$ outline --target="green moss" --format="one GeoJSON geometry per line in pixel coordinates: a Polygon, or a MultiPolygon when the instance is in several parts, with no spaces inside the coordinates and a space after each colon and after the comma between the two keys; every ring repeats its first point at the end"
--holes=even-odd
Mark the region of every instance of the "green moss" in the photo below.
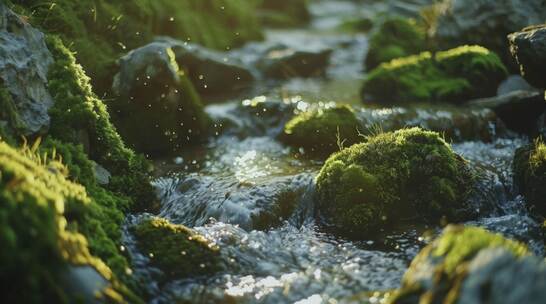
{"type": "Polygon", "coordinates": [[[370,37],[369,44],[369,49],[365,63],[367,70],[372,70],[384,62],[388,62],[399,57],[406,57],[412,55],[417,54],[426,50],[426,43],[424,30],[420,28],[414,20],[410,19],[397,17],[385,20],[380,26],[378,30],[370,37]]]}
{"type": "Polygon", "coordinates": [[[340,232],[357,237],[368,235],[380,228],[393,224],[397,224],[407,219],[418,217],[425,221],[436,222],[443,217],[454,220],[464,217],[467,197],[472,188],[474,179],[464,160],[453,152],[450,146],[435,132],[425,131],[418,128],[411,128],[369,137],[365,143],[357,144],[331,156],[326,162],[316,179],[319,207],[321,211],[340,232]]]}
{"type": "Polygon", "coordinates": [[[517,150],[515,156],[513,164],[514,177],[514,181],[520,192],[524,195],[527,202],[531,207],[534,207],[537,212],[546,217],[546,188],[544,187],[546,184],[546,145],[542,139],[538,139],[532,144],[517,150]]]}
{"type": "Polygon", "coordinates": [[[112,178],[108,188],[113,191],[131,197],[139,208],[145,208],[151,205],[155,199],[149,178],[150,165],[145,159],[126,147],[121,138],[112,124],[105,104],[93,94],[89,79],[85,74],[81,66],[77,64],[73,55],[62,43],[60,39],[53,37],[48,37],[47,42],[56,62],[50,67],[48,88],[55,101],[54,105],[50,110],[51,123],[49,135],[54,138],[64,143],[78,144],[82,143],[87,145],[89,157],[107,168],[112,174],[112,178]]]}
{"type": "Polygon", "coordinates": [[[134,234],[142,251],[148,254],[154,264],[164,271],[167,275],[179,278],[193,277],[201,275],[205,275],[214,273],[222,269],[222,264],[219,249],[218,247],[194,231],[182,225],[178,225],[172,224],[165,219],[157,218],[144,219],[145,220],[133,228],[134,234]]]}
{"type": "Polygon", "coordinates": [[[480,46],[462,46],[446,51],[437,53],[433,56],[430,52],[424,52],[418,55],[395,59],[387,63],[382,64],[371,72],[365,82],[362,91],[365,100],[384,103],[433,102],[443,102],[462,103],[470,99],[496,95],[497,86],[507,77],[507,71],[497,55],[480,46]]]}
{"type": "Polygon", "coordinates": [[[355,18],[353,19],[349,19],[345,20],[339,25],[339,29],[343,30],[343,31],[359,33],[360,32],[366,33],[370,31],[373,27],[373,22],[371,19],[367,18],[355,18]]]}
{"type": "Polygon", "coordinates": [[[290,145],[298,148],[302,147],[306,149],[311,153],[323,153],[328,154],[339,150],[341,145],[349,146],[363,140],[359,135],[359,128],[361,124],[350,106],[336,106],[331,108],[317,108],[298,114],[285,125],[282,137],[283,141],[290,145]]]}
{"type": "Polygon", "coordinates": [[[5,121],[6,125],[2,129],[3,136],[7,140],[13,141],[12,134],[20,130],[21,129],[20,124],[21,124],[11,95],[9,91],[3,87],[0,82],[0,109],[3,109],[0,113],[0,121],[5,121]]]}
{"type": "Polygon", "coordinates": [[[491,233],[481,228],[475,227],[449,226],[444,230],[443,234],[422,250],[412,262],[409,269],[404,276],[401,289],[393,294],[387,303],[456,303],[459,292],[459,288],[466,276],[467,266],[480,251],[487,249],[502,248],[511,253],[516,257],[522,257],[530,254],[525,245],[505,238],[501,235],[491,233]],[[422,282],[424,271],[430,274],[430,282],[422,282]]]}
{"type": "Polygon", "coordinates": [[[249,40],[262,39],[262,34],[255,15],[256,2],[247,0],[147,0],[125,1],[91,0],[76,1],[68,0],[47,1],[43,0],[31,0],[27,1],[13,1],[17,12],[29,17],[30,23],[41,28],[47,33],[61,35],[64,42],[77,52],[77,57],[92,78],[99,92],[109,91],[115,66],[115,61],[128,50],[136,48],[150,42],[155,36],[164,35],[201,44],[210,47],[220,49],[235,47],[249,40]]]}
{"type": "Polygon", "coordinates": [[[75,219],[85,217],[89,207],[93,205],[93,201],[87,195],[85,188],[66,179],[67,170],[56,157],[37,153],[37,145],[16,150],[0,141],[0,216],[0,238],[3,247],[0,256],[0,275],[6,302],[30,303],[39,303],[45,299],[58,303],[71,302],[74,295],[68,294],[63,290],[62,276],[67,270],[68,265],[88,265],[94,268],[107,280],[112,284],[103,295],[113,302],[124,302],[124,297],[131,301],[140,302],[133,294],[120,284],[107,266],[89,252],[85,237],[80,234],[75,219]]]}

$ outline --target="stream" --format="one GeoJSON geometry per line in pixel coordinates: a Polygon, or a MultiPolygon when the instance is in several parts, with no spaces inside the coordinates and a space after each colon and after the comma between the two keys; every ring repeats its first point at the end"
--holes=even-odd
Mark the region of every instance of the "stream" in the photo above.
{"type": "Polygon", "coordinates": [[[206,111],[215,120],[216,136],[205,145],[191,148],[169,158],[156,160],[157,178],[154,183],[161,200],[161,207],[157,215],[177,224],[183,224],[193,228],[220,246],[222,255],[234,266],[230,270],[213,276],[163,282],[161,271],[149,265],[151,257],[137,249],[129,228],[147,214],[133,214],[127,218],[123,241],[133,260],[133,273],[138,280],[146,281],[151,303],[360,303],[366,298],[371,304],[382,302],[374,291],[387,291],[397,288],[410,261],[440,228],[414,225],[383,233],[378,238],[356,242],[337,237],[320,228],[314,217],[313,180],[324,160],[305,157],[305,151],[287,147],[275,139],[293,113],[314,106],[328,107],[335,103],[350,103],[366,126],[390,130],[408,126],[419,126],[442,132],[452,141],[454,150],[472,163],[487,170],[488,176],[483,199],[494,200],[499,209],[482,213],[483,217],[469,224],[482,226],[528,243],[531,249],[541,255],[544,251],[539,225],[528,215],[521,198],[512,193],[511,164],[515,149],[525,144],[527,140],[508,131],[490,111],[429,105],[385,108],[366,106],[360,102],[359,91],[365,75],[363,63],[368,44],[366,34],[348,34],[337,30],[342,21],[351,18],[371,16],[385,10],[397,10],[401,13],[412,13],[422,1],[415,1],[415,5],[396,6],[389,1],[368,6],[349,1],[323,1],[311,3],[312,23],[306,28],[268,30],[265,42],[253,43],[230,53],[244,60],[253,60],[253,50],[268,45],[280,43],[297,48],[332,49],[331,60],[324,76],[283,80],[258,79],[252,88],[239,96],[208,105],[206,111]],[[287,206],[281,205],[283,217],[277,218],[271,211],[279,201],[288,201],[287,206]]]}

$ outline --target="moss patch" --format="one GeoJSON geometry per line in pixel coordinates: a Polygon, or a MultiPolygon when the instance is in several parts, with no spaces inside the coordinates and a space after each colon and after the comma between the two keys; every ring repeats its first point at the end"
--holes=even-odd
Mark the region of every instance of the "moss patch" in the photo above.
{"type": "Polygon", "coordinates": [[[317,190],[320,210],[341,233],[357,237],[366,236],[380,228],[417,217],[422,221],[436,222],[444,216],[453,221],[465,216],[465,202],[473,184],[473,177],[464,160],[453,152],[450,146],[435,132],[425,131],[418,128],[411,128],[369,137],[367,142],[354,145],[335,154],[328,159],[316,179],[317,190]]]}
{"type": "Polygon", "coordinates": [[[546,145],[543,140],[539,139],[532,144],[528,146],[520,148],[516,152],[513,164],[514,177],[514,181],[519,190],[526,198],[528,204],[536,209],[541,215],[546,216],[546,145]]]}
{"type": "Polygon", "coordinates": [[[92,78],[99,92],[108,91],[110,87],[116,60],[125,52],[150,42],[154,36],[165,35],[219,49],[238,46],[249,40],[262,39],[262,33],[255,14],[256,0],[146,0],[124,1],[90,0],[77,1],[67,0],[48,1],[44,0],[30,0],[28,1],[14,1],[16,12],[28,16],[31,23],[47,32],[61,35],[64,42],[76,51],[78,59],[92,78]]]}
{"type": "Polygon", "coordinates": [[[465,278],[467,266],[480,251],[487,249],[502,248],[519,258],[530,254],[525,245],[505,238],[501,235],[491,233],[481,228],[457,226],[448,226],[440,237],[424,248],[412,262],[403,279],[402,287],[389,299],[388,303],[456,303],[460,286],[465,278]],[[426,273],[430,277],[427,279],[422,276],[426,273]]]}
{"type": "Polygon", "coordinates": [[[308,0],[258,0],[259,4],[259,15],[261,20],[264,25],[275,27],[291,27],[303,25],[310,21],[311,15],[308,9],[308,0]]]}
{"type": "Polygon", "coordinates": [[[507,77],[507,71],[497,55],[480,46],[462,46],[457,48],[433,54],[429,52],[424,52],[418,55],[395,59],[387,63],[382,64],[371,72],[365,82],[362,91],[364,100],[383,103],[434,102],[449,102],[459,104],[471,99],[496,95],[497,86],[507,77]]]}
{"type": "Polygon", "coordinates": [[[317,108],[298,114],[285,125],[284,132],[282,136],[283,141],[290,145],[298,148],[303,147],[311,153],[329,154],[338,150],[343,146],[348,146],[363,140],[359,135],[359,129],[361,125],[352,109],[348,106],[336,106],[331,108],[317,108]]]}
{"type": "Polygon", "coordinates": [[[167,275],[179,278],[196,277],[194,276],[212,274],[222,269],[222,264],[219,249],[218,247],[194,231],[182,225],[178,225],[172,224],[165,219],[157,218],[151,218],[145,220],[133,228],[134,235],[136,236],[138,243],[144,253],[148,254],[154,264],[164,271],[167,275]]]}
{"type": "Polygon", "coordinates": [[[418,26],[416,20],[398,17],[385,20],[373,34],[370,38],[369,43],[369,50],[365,62],[367,70],[372,70],[382,63],[391,61],[393,59],[404,57],[420,53],[426,50],[425,31],[418,26]]]}

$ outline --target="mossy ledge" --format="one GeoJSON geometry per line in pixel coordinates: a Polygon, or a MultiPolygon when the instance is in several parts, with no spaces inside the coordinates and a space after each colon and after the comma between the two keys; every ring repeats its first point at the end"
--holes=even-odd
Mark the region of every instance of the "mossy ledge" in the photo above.
{"type": "Polygon", "coordinates": [[[168,220],[160,218],[153,217],[144,220],[140,223],[132,228],[132,230],[142,251],[149,256],[153,264],[160,268],[168,277],[185,278],[213,274],[223,269],[223,265],[220,254],[219,248],[214,244],[196,232],[182,225],[171,224],[168,220]]]}
{"type": "Polygon", "coordinates": [[[497,86],[507,77],[507,69],[496,54],[480,46],[471,46],[467,45],[433,54],[429,51],[407,57],[398,58],[382,64],[370,72],[364,83],[362,90],[363,101],[388,104],[399,104],[415,102],[447,102],[457,104],[461,104],[471,99],[492,96],[496,95],[497,86]]]}
{"type": "Polygon", "coordinates": [[[337,106],[325,108],[316,108],[300,113],[292,118],[285,126],[281,139],[286,143],[297,148],[304,148],[306,153],[327,155],[340,149],[344,146],[350,146],[364,139],[358,135],[361,124],[350,106],[342,105],[337,106]]]}
{"type": "Polygon", "coordinates": [[[537,139],[530,145],[520,148],[516,151],[513,164],[514,180],[515,184],[518,188],[519,192],[523,194],[530,208],[535,210],[541,215],[546,217],[546,188],[544,187],[546,184],[546,145],[542,139],[537,139]]]}
{"type": "Polygon", "coordinates": [[[482,251],[488,249],[503,249],[517,258],[528,256],[530,253],[525,245],[505,238],[501,235],[489,232],[481,228],[457,226],[452,225],[445,228],[443,234],[422,250],[412,262],[402,281],[402,287],[391,296],[387,302],[391,304],[402,303],[457,303],[459,290],[466,276],[468,264],[482,251]]]}
{"type": "Polygon", "coordinates": [[[67,180],[68,170],[60,161],[56,154],[42,154],[38,152],[38,145],[26,146],[19,150],[10,147],[5,142],[0,142],[0,199],[3,203],[0,207],[0,237],[3,248],[0,254],[0,272],[3,284],[4,301],[11,303],[19,302],[38,303],[45,299],[57,303],[72,303],[82,295],[71,294],[65,290],[62,279],[71,265],[90,266],[109,282],[109,286],[105,286],[100,295],[105,302],[123,303],[127,302],[140,303],[140,299],[124,286],[105,263],[89,251],[93,244],[88,244],[88,239],[80,233],[86,230],[84,226],[92,228],[93,241],[100,237],[102,230],[93,230],[107,224],[107,221],[95,226],[86,220],[99,208],[95,200],[88,196],[85,187],[67,180]]]}
{"type": "Polygon", "coordinates": [[[445,141],[437,133],[416,128],[410,128],[368,137],[366,142],[354,145],[333,155],[327,160],[316,179],[318,202],[321,217],[326,218],[326,222],[342,234],[357,238],[368,236],[381,229],[409,220],[423,222],[437,222],[442,218],[453,220],[459,220],[469,215],[468,207],[466,202],[472,189],[475,178],[463,158],[457,155],[445,141]]]}

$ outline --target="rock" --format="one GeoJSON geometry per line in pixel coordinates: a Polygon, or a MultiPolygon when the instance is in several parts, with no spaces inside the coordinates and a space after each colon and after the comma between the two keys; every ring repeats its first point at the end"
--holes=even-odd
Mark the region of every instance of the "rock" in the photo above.
{"type": "Polygon", "coordinates": [[[50,119],[48,112],[54,102],[47,88],[49,67],[53,62],[53,57],[46,46],[44,34],[35,29],[22,18],[13,12],[2,2],[0,6],[0,89],[6,90],[7,94],[0,98],[0,119],[8,119],[11,130],[21,135],[28,136],[44,134],[49,129],[50,119]]]}
{"type": "Polygon", "coordinates": [[[119,96],[119,100],[116,104],[116,115],[120,131],[130,144],[134,145],[138,151],[155,154],[162,154],[176,151],[185,145],[202,140],[206,137],[210,120],[205,113],[199,97],[185,72],[179,68],[173,49],[167,43],[155,42],[130,52],[119,60],[120,69],[115,78],[113,89],[119,96]]]}
{"type": "Polygon", "coordinates": [[[94,162],[93,163],[94,175],[96,180],[99,185],[108,185],[110,181],[111,175],[111,173],[106,169],[100,165],[94,162]]]}
{"type": "MultiPolygon", "coordinates": [[[[531,270],[528,274],[534,279],[539,278],[535,286],[543,286],[542,278],[545,274],[538,259],[531,256],[525,245],[505,238],[498,234],[493,234],[477,227],[447,226],[441,235],[419,253],[412,262],[402,280],[402,287],[386,302],[394,304],[422,303],[426,300],[430,303],[495,303],[528,303],[525,301],[519,302],[528,296],[522,291],[527,290],[527,279],[519,280],[521,274],[517,270],[523,261],[529,261],[535,268],[535,272],[528,267],[519,269],[531,270]],[[499,261],[494,262],[494,266],[499,266],[496,271],[492,264],[486,263],[487,256],[491,256],[491,251],[502,252],[504,262],[511,261],[501,267],[499,261]],[[502,294],[510,296],[501,300],[488,302],[490,296],[495,299],[502,294]],[[485,284],[488,282],[499,284],[498,288],[485,284]],[[481,286],[480,293],[475,293],[481,286]],[[470,302],[462,301],[467,298],[470,302]]],[[[530,286],[530,290],[538,290],[530,286]]]]}
{"type": "Polygon", "coordinates": [[[517,91],[538,91],[538,90],[532,87],[524,78],[519,75],[510,75],[507,79],[500,84],[497,90],[497,96],[505,95],[512,92],[517,91]]]}
{"type": "Polygon", "coordinates": [[[332,50],[327,48],[313,50],[309,49],[296,49],[283,45],[278,45],[267,50],[263,57],[258,63],[258,68],[268,77],[280,79],[285,79],[295,77],[313,77],[325,75],[325,70],[329,63],[332,50]]]}
{"type": "Polygon", "coordinates": [[[538,119],[546,110],[546,102],[543,93],[535,91],[513,91],[504,95],[488,98],[469,101],[467,105],[480,108],[488,108],[494,110],[497,115],[506,125],[510,129],[520,133],[529,134],[535,134],[537,131],[537,125],[538,119]]]}
{"type": "Polygon", "coordinates": [[[362,90],[363,101],[388,104],[424,102],[447,102],[460,104],[470,99],[482,97],[494,96],[499,84],[507,77],[507,71],[497,55],[485,48],[478,46],[463,46],[434,54],[427,52],[407,57],[395,59],[378,67],[370,72],[364,83],[362,90]]]}
{"type": "Polygon", "coordinates": [[[546,145],[542,139],[536,139],[532,144],[518,149],[515,154],[513,163],[514,183],[518,189],[519,193],[523,194],[528,205],[531,209],[546,217],[546,190],[544,186],[546,183],[546,145]]]}
{"type": "MultiPolygon", "coordinates": [[[[526,28],[521,31],[510,34],[508,37],[510,44],[510,50],[513,56],[519,65],[521,74],[531,85],[540,88],[546,88],[546,79],[544,76],[544,72],[546,69],[546,25],[540,25],[526,28]]],[[[544,22],[545,17],[541,22],[544,22]]]]}
{"type": "Polygon", "coordinates": [[[167,44],[173,51],[178,65],[184,69],[199,93],[206,95],[231,94],[237,92],[250,86],[254,80],[254,77],[248,68],[244,67],[242,62],[227,53],[223,53],[207,49],[195,44],[190,44],[170,38],[160,38],[157,41],[167,44]]]}
{"type": "Polygon", "coordinates": [[[328,155],[343,148],[365,140],[359,134],[359,130],[363,129],[362,125],[355,114],[353,109],[349,106],[334,106],[336,107],[318,108],[310,109],[300,113],[286,123],[281,139],[286,143],[296,148],[304,148],[307,153],[315,153],[328,155]]]}
{"type": "Polygon", "coordinates": [[[69,266],[65,273],[62,276],[61,282],[62,281],[67,293],[76,298],[83,300],[83,303],[96,303],[97,299],[96,296],[109,286],[108,281],[99,273],[94,268],[87,266],[69,266]]]}
{"type": "Polygon", "coordinates": [[[405,219],[411,219],[415,223],[429,222],[434,223],[444,217],[454,221],[476,216],[476,206],[469,203],[471,193],[477,178],[462,158],[453,152],[450,146],[436,133],[416,128],[410,128],[368,137],[366,142],[354,145],[333,155],[327,160],[316,178],[317,196],[317,208],[326,225],[331,226],[342,234],[356,238],[369,236],[381,229],[398,225],[405,219]]]}
{"type": "Polygon", "coordinates": [[[436,6],[436,26],[432,29],[434,38],[444,47],[453,47],[463,44],[479,44],[499,54],[506,64],[512,63],[505,36],[530,25],[542,23],[546,20],[545,4],[544,0],[445,0],[436,6]]]}

